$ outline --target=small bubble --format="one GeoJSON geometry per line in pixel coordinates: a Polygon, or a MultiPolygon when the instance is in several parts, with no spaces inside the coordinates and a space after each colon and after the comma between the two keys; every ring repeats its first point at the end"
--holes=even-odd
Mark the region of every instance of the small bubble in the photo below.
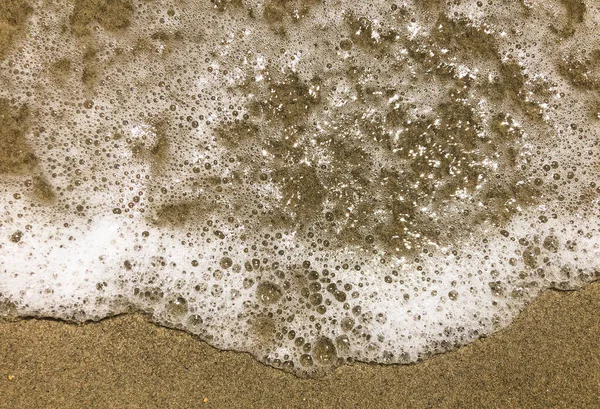
{"type": "Polygon", "coordinates": [[[268,305],[276,303],[282,297],[282,292],[281,288],[277,285],[270,282],[265,281],[258,284],[256,291],[257,298],[264,304],[268,305]]]}
{"type": "Polygon", "coordinates": [[[221,268],[226,269],[230,268],[233,264],[233,262],[231,258],[227,257],[223,257],[220,261],[220,264],[221,268]]]}
{"type": "Polygon", "coordinates": [[[169,301],[167,308],[168,313],[172,316],[176,318],[180,318],[188,314],[188,309],[187,300],[184,298],[179,296],[174,299],[169,301]]]}
{"type": "Polygon", "coordinates": [[[323,298],[321,294],[319,293],[312,293],[311,295],[310,293],[309,299],[310,303],[314,306],[317,306],[321,304],[323,300],[323,298]]]}
{"type": "Polygon", "coordinates": [[[300,357],[300,364],[305,367],[312,367],[314,363],[313,360],[312,356],[309,354],[302,354],[300,357]]]}
{"type": "Polygon", "coordinates": [[[336,348],[330,338],[324,337],[320,337],[315,343],[313,348],[312,353],[316,362],[325,365],[330,365],[335,363],[337,359],[337,353],[336,348]]]}
{"type": "Polygon", "coordinates": [[[350,343],[349,339],[347,335],[341,335],[337,337],[336,338],[335,343],[338,351],[345,351],[343,352],[349,351],[350,347],[350,343]]]}
{"type": "Polygon", "coordinates": [[[346,317],[342,319],[340,324],[343,331],[351,331],[354,327],[355,323],[354,319],[349,317],[346,317]]]}

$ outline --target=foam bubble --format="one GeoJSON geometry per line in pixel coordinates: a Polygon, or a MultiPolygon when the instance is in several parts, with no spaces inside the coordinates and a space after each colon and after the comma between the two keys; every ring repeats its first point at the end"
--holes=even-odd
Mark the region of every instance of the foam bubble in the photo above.
{"type": "Polygon", "coordinates": [[[385,2],[212,1],[58,1],[51,3],[32,1],[12,23],[7,44],[14,44],[0,63],[0,311],[1,315],[49,317],[79,322],[137,310],[146,313],[157,323],[194,333],[216,347],[250,352],[260,361],[302,375],[319,375],[347,362],[410,363],[434,353],[450,350],[508,325],[519,311],[545,288],[574,289],[598,278],[598,185],[599,51],[594,48],[599,8],[583,1],[527,2],[508,5],[489,2],[405,2],[390,6],[385,2]]]}

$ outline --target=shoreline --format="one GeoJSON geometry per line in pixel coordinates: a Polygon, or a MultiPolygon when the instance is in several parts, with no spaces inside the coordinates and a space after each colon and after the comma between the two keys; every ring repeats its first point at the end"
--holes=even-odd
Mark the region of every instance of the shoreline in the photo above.
{"type": "Polygon", "coordinates": [[[572,292],[546,291],[518,316],[514,323],[497,333],[451,352],[434,356],[412,365],[372,365],[359,363],[338,368],[333,374],[314,379],[303,379],[259,363],[247,353],[220,351],[184,332],[160,327],[150,323],[141,315],[118,316],[95,323],[77,325],[51,320],[0,321],[0,408],[43,407],[80,408],[124,407],[128,408],[267,407],[295,408],[426,407],[447,408],[492,407],[600,407],[600,305],[600,282],[572,292]]]}

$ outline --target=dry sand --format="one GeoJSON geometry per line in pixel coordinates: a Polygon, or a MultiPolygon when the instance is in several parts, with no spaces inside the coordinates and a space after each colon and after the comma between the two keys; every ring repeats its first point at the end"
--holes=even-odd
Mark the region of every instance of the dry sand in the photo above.
{"type": "Polygon", "coordinates": [[[84,325],[74,325],[48,320],[0,321],[0,408],[321,408],[513,408],[600,408],[600,284],[596,283],[578,292],[545,292],[507,329],[458,350],[408,366],[382,366],[359,364],[339,368],[333,375],[318,379],[300,379],[259,363],[247,354],[219,351],[185,333],[154,326],[140,316],[124,316],[84,325]]]}

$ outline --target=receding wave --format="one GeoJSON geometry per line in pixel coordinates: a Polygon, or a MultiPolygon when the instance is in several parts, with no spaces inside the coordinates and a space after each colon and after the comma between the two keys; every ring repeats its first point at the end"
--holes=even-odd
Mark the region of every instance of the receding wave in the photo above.
{"type": "Polygon", "coordinates": [[[250,352],[262,362],[302,375],[319,375],[347,362],[410,363],[434,353],[447,351],[504,327],[543,289],[576,289],[599,276],[599,224],[600,50],[597,46],[599,9],[592,1],[419,1],[385,2],[269,0],[154,1],[146,0],[16,0],[0,4],[0,315],[48,317],[80,322],[127,312],[144,312],[157,323],[191,332],[216,347],[250,352]]]}

